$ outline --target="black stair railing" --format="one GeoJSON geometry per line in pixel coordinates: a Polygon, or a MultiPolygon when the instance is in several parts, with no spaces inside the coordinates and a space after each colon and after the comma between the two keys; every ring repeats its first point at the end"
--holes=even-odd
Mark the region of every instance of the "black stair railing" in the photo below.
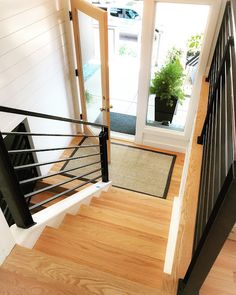
{"type": "Polygon", "coordinates": [[[236,168],[235,129],[236,79],[235,74],[236,70],[235,57],[235,26],[236,6],[235,1],[228,1],[225,10],[208,78],[209,86],[209,97],[208,108],[202,132],[198,139],[198,143],[203,145],[203,153],[199,194],[192,258],[184,279],[179,280],[178,295],[194,295],[199,294],[200,289],[204,282],[236,221],[236,168]]]}
{"type": "MultiPolygon", "coordinates": [[[[2,210],[9,225],[15,224],[20,227],[25,228],[29,228],[35,224],[32,217],[33,213],[43,209],[46,204],[63,196],[67,196],[86,185],[97,182],[100,178],[104,182],[109,182],[108,169],[107,142],[108,138],[108,127],[104,125],[50,115],[28,111],[0,106],[0,112],[22,115],[29,117],[34,117],[65,122],[72,124],[87,125],[99,128],[101,130],[99,135],[73,134],[49,133],[19,132],[0,132],[0,205],[2,210]],[[3,136],[21,138],[18,142],[22,142],[22,138],[32,139],[32,136],[47,137],[69,137],[81,139],[89,138],[94,139],[94,143],[86,145],[77,145],[65,147],[43,148],[38,149],[32,148],[27,148],[19,149],[18,146],[14,149],[7,150],[3,136]],[[96,152],[86,153],[80,156],[71,156],[66,158],[44,162],[32,162],[25,164],[19,163],[16,157],[22,154],[26,158],[30,155],[41,152],[59,151],[68,150],[76,151],[79,149],[85,150],[91,148],[96,149],[96,152]],[[33,170],[46,165],[68,162],[72,161],[76,163],[72,168],[66,169],[61,169],[60,171],[41,175],[30,174],[34,176],[19,180],[19,172],[33,170]],[[86,171],[78,175],[67,177],[64,180],[57,183],[34,189],[32,191],[25,193],[25,187],[36,183],[45,179],[60,175],[65,176],[68,172],[81,170],[86,167],[86,171]],[[61,191],[46,199],[39,201],[33,201],[33,197],[56,188],[63,188],[61,191]],[[79,180],[76,184],[72,185],[68,188],[63,186],[72,182],[79,180]],[[77,160],[90,158],[88,163],[81,163],[77,160]]],[[[26,173],[25,175],[31,175],[26,173]]]]}

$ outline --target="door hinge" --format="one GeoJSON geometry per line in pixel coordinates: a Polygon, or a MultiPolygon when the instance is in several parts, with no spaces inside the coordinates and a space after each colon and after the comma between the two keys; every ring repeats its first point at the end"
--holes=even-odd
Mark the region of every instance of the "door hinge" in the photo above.
{"type": "Polygon", "coordinates": [[[80,119],[83,120],[83,114],[81,112],[80,116],[80,119]]]}
{"type": "Polygon", "coordinates": [[[75,76],[78,77],[79,76],[78,71],[78,69],[75,69],[75,76]]]}
{"type": "Polygon", "coordinates": [[[73,12],[69,11],[69,20],[72,21],[72,13],[73,12]]]}

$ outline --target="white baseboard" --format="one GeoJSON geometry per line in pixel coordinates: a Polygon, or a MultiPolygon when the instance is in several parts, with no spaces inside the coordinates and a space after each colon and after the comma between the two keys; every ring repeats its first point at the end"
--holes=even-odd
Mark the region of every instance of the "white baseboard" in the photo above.
{"type": "Polygon", "coordinates": [[[4,262],[7,256],[8,256],[15,244],[14,238],[13,237],[9,229],[9,227],[3,214],[1,208],[0,211],[0,235],[1,239],[0,246],[0,265],[4,262]]]}
{"type": "Polygon", "coordinates": [[[181,201],[179,197],[175,197],[173,203],[171,219],[171,223],[170,224],[168,240],[166,252],[164,267],[164,273],[171,274],[172,272],[173,263],[177,240],[179,227],[181,212],[181,201]]]}
{"type": "Polygon", "coordinates": [[[185,153],[186,151],[186,145],[182,146],[182,145],[173,144],[169,144],[152,140],[146,139],[144,139],[142,144],[146,146],[148,146],[158,148],[164,150],[166,150],[174,152],[185,153]]]}
{"type": "Polygon", "coordinates": [[[11,231],[16,243],[20,245],[28,248],[32,248],[35,244],[46,226],[49,226],[57,228],[63,220],[66,214],[70,214],[75,215],[78,211],[82,203],[83,204],[89,204],[93,196],[94,197],[98,197],[102,191],[107,191],[111,185],[111,182],[106,183],[100,182],[95,184],[94,184],[87,188],[43,210],[37,213],[32,216],[36,224],[28,229],[24,229],[20,228],[15,225],[11,226],[11,231]]]}

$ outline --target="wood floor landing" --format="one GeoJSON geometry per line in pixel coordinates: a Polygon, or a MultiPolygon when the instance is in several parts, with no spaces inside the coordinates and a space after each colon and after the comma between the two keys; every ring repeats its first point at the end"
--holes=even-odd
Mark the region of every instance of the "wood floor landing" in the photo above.
{"type": "Polygon", "coordinates": [[[109,192],[101,194],[100,198],[94,197],[89,206],[82,205],[77,215],[66,215],[63,222],[58,229],[46,227],[41,236],[32,250],[16,246],[0,270],[0,276],[4,278],[9,275],[9,280],[1,280],[0,290],[8,290],[6,294],[79,294],[120,295],[128,294],[133,295],[151,295],[162,294],[163,270],[172,205],[171,201],[165,200],[127,191],[121,189],[111,188],[109,192]],[[30,291],[25,292],[21,288],[24,284],[30,291]],[[17,284],[20,289],[15,293],[17,284]],[[11,279],[13,283],[9,284],[11,279]]]}

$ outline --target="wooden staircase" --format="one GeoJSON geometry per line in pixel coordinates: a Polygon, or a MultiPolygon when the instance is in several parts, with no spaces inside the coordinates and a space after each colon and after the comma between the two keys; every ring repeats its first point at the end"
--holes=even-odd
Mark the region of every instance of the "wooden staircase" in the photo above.
{"type": "Polygon", "coordinates": [[[148,295],[161,294],[163,270],[172,203],[171,201],[151,197],[119,189],[111,188],[109,192],[101,194],[101,198],[93,198],[89,206],[82,205],[77,215],[67,215],[58,229],[46,227],[33,249],[27,249],[19,246],[15,247],[0,269],[0,294],[7,294],[89,294],[110,295],[137,294],[148,295]]]}

